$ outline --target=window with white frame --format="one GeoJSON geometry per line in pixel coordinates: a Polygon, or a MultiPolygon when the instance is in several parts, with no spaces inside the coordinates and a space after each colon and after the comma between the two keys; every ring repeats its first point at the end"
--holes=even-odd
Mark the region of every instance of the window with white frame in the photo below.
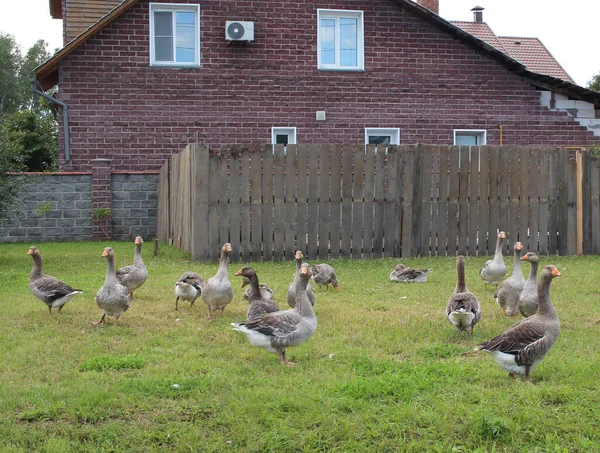
{"type": "Polygon", "coordinates": [[[487,141],[486,130],[477,130],[455,129],[454,132],[454,145],[464,145],[473,146],[486,145],[487,141]]]}
{"type": "Polygon", "coordinates": [[[179,66],[200,66],[200,6],[196,4],[172,4],[150,3],[150,57],[152,65],[179,66]]]}
{"type": "Polygon", "coordinates": [[[362,11],[318,9],[317,14],[318,25],[317,48],[319,69],[344,70],[364,70],[364,24],[362,11]]]}
{"type": "Polygon", "coordinates": [[[400,141],[400,132],[399,128],[365,128],[365,144],[383,145],[387,146],[390,145],[399,145],[400,141]]]}
{"type": "Polygon", "coordinates": [[[286,145],[291,144],[296,144],[296,131],[297,131],[295,127],[272,127],[272,144],[282,144],[286,145]]]}

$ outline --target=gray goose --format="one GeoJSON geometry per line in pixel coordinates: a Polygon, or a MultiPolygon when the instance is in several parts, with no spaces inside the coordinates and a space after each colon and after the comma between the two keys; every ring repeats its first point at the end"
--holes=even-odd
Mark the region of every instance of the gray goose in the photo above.
{"type": "MultiPolygon", "coordinates": [[[[273,291],[268,285],[264,283],[260,283],[259,288],[261,296],[266,299],[273,299],[273,291]]],[[[250,281],[246,276],[242,280],[242,288],[246,288],[243,294],[244,299],[249,300],[252,292],[252,288],[250,285],[250,281]]]]}
{"type": "Polygon", "coordinates": [[[191,302],[191,306],[193,306],[194,302],[201,294],[204,283],[203,277],[198,273],[187,271],[179,278],[175,284],[174,288],[176,296],[176,301],[175,310],[178,311],[178,304],[180,300],[191,302]]]}
{"type": "Polygon", "coordinates": [[[395,266],[394,270],[390,274],[390,279],[392,282],[411,283],[423,283],[427,281],[427,276],[431,271],[433,269],[425,269],[413,268],[407,267],[400,263],[395,266]]]}
{"type": "Polygon", "coordinates": [[[318,264],[311,267],[312,274],[312,279],[320,288],[325,284],[327,291],[330,283],[337,292],[338,290],[338,281],[334,269],[330,265],[326,264],[318,264]]]}
{"type": "Polygon", "coordinates": [[[500,231],[497,237],[497,241],[494,258],[491,260],[486,261],[480,271],[480,275],[483,280],[485,285],[490,284],[496,286],[504,279],[507,271],[503,260],[502,249],[503,242],[506,236],[504,231],[500,231]]]}
{"type": "Polygon", "coordinates": [[[279,311],[279,308],[276,302],[270,298],[264,297],[261,290],[258,277],[255,271],[252,267],[247,266],[242,268],[233,275],[237,276],[241,276],[249,281],[249,306],[247,312],[247,319],[248,321],[256,319],[265,314],[279,311]]]}
{"type": "Polygon", "coordinates": [[[217,273],[212,277],[207,280],[201,295],[203,301],[208,305],[209,314],[208,318],[211,319],[216,316],[212,312],[219,311],[222,317],[225,307],[230,303],[233,298],[233,290],[230,282],[228,279],[228,261],[231,250],[231,244],[225,243],[222,247],[220,257],[220,263],[217,273]]]}
{"type": "Polygon", "coordinates": [[[480,304],[476,296],[467,289],[465,279],[465,258],[460,254],[457,258],[456,268],[457,270],[457,283],[454,292],[447,302],[446,312],[446,316],[449,322],[453,325],[460,331],[466,331],[472,335],[474,326],[479,322],[481,315],[481,311],[480,304]]]}
{"type": "Polygon", "coordinates": [[[557,268],[553,265],[548,265],[543,269],[538,286],[538,312],[532,316],[521,320],[501,334],[489,341],[478,345],[475,349],[491,352],[497,364],[509,373],[509,377],[514,378],[516,374],[524,375],[526,380],[530,380],[530,373],[549,351],[560,333],[559,319],[551,302],[549,292],[552,279],[561,275],[557,268]]]}
{"type": "Polygon", "coordinates": [[[528,261],[531,265],[530,274],[519,297],[518,304],[519,312],[525,317],[529,317],[537,313],[538,307],[538,290],[536,281],[539,263],[539,257],[533,252],[529,252],[520,259],[523,261],[528,261]]]}
{"type": "MultiPolygon", "coordinates": [[[[296,292],[296,288],[300,279],[300,269],[302,264],[303,258],[303,254],[299,249],[295,254],[296,268],[296,272],[294,276],[293,282],[288,286],[287,301],[288,305],[293,308],[295,307],[296,292]]],[[[312,285],[308,282],[307,289],[307,295],[311,304],[314,305],[316,298],[312,285]]]]}
{"type": "Polygon", "coordinates": [[[114,260],[115,256],[112,247],[106,247],[100,257],[107,258],[107,271],[105,277],[104,285],[99,290],[95,298],[96,303],[103,312],[101,319],[91,323],[94,325],[104,324],[106,316],[115,316],[117,323],[120,316],[129,308],[131,300],[131,294],[127,287],[119,283],[116,277],[114,260]]]}
{"type": "Polygon", "coordinates": [[[135,247],[133,264],[121,268],[116,271],[116,277],[119,283],[128,288],[128,290],[132,297],[135,290],[142,286],[148,277],[148,272],[141,255],[141,250],[144,242],[141,236],[137,236],[134,241],[135,247]]]}
{"type": "Polygon", "coordinates": [[[516,242],[513,247],[514,251],[513,267],[511,277],[503,281],[498,287],[495,295],[497,302],[503,313],[509,316],[514,316],[518,311],[518,301],[525,284],[525,280],[522,273],[520,264],[523,247],[520,242],[516,242]]]}
{"type": "Polygon", "coordinates": [[[286,348],[293,346],[297,346],[309,339],[315,333],[317,326],[317,319],[313,308],[307,296],[306,289],[312,271],[307,264],[302,264],[300,271],[301,279],[296,289],[296,303],[293,309],[266,314],[255,320],[232,324],[234,330],[244,333],[253,346],[264,348],[268,351],[279,355],[280,363],[289,366],[294,366],[293,362],[288,361],[286,357],[286,348]]]}
{"type": "Polygon", "coordinates": [[[31,246],[27,253],[33,257],[33,265],[29,279],[29,288],[33,295],[45,303],[48,307],[51,314],[53,308],[58,308],[59,314],[63,306],[71,300],[75,295],[84,293],[83,291],[72,287],[64,282],[53,277],[42,273],[42,257],[37,247],[31,246]]]}

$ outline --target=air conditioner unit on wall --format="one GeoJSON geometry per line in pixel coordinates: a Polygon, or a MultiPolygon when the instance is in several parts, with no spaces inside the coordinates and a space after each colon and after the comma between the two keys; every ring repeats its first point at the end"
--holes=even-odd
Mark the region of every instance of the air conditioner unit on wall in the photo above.
{"type": "Polygon", "coordinates": [[[254,22],[248,21],[226,21],[225,32],[225,37],[227,41],[254,41],[254,22]]]}

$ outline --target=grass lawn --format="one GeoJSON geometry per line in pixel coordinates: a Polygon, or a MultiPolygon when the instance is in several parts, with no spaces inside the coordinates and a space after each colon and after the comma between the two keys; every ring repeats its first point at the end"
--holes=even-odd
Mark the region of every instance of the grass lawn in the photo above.
{"type": "MultiPolygon", "coordinates": [[[[174,281],[186,270],[193,270],[208,278],[216,272],[217,263],[192,263],[184,253],[162,244],[159,257],[152,257],[152,243],[148,241],[142,254],[151,275],[117,325],[111,317],[103,327],[89,324],[102,316],[93,299],[106,272],[106,261],[99,256],[107,244],[115,249],[117,267],[132,263],[134,247],[132,243],[36,243],[44,259],[44,272],[85,291],[57,313],[49,314],[47,307],[30,293],[27,283],[32,261],[27,252],[29,244],[1,244],[0,251],[1,330],[0,341],[0,452],[142,451],[251,452],[470,452],[474,451],[579,452],[600,451],[600,257],[541,257],[541,266],[555,263],[563,275],[552,282],[551,297],[561,320],[562,333],[547,357],[532,373],[532,383],[510,380],[487,353],[472,351],[476,344],[494,337],[518,319],[502,317],[489,288],[485,290],[477,272],[486,258],[467,258],[467,287],[478,296],[484,312],[472,338],[458,332],[445,320],[444,309],[456,283],[455,258],[332,262],[340,282],[340,292],[317,291],[318,330],[311,340],[287,352],[295,367],[280,366],[277,356],[251,346],[242,334],[231,329],[230,322],[243,320],[248,306],[242,295],[240,277],[232,276],[242,264],[231,264],[229,273],[236,295],[221,319],[207,321],[207,306],[200,300],[192,307],[185,301],[175,313],[174,281]],[[434,269],[427,284],[394,284],[387,277],[397,262],[434,269]]],[[[272,287],[280,307],[286,308],[286,292],[295,270],[295,262],[254,264],[260,279],[272,287]]],[[[527,276],[530,265],[523,263],[523,271],[527,276]]]]}

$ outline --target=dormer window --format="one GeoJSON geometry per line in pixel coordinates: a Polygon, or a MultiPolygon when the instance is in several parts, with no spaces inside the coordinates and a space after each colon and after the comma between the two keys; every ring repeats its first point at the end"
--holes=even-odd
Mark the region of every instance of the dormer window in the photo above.
{"type": "Polygon", "coordinates": [[[151,64],[158,66],[178,66],[195,67],[200,66],[200,29],[199,24],[200,12],[199,5],[167,4],[151,3],[150,8],[150,42],[151,64]]]}

